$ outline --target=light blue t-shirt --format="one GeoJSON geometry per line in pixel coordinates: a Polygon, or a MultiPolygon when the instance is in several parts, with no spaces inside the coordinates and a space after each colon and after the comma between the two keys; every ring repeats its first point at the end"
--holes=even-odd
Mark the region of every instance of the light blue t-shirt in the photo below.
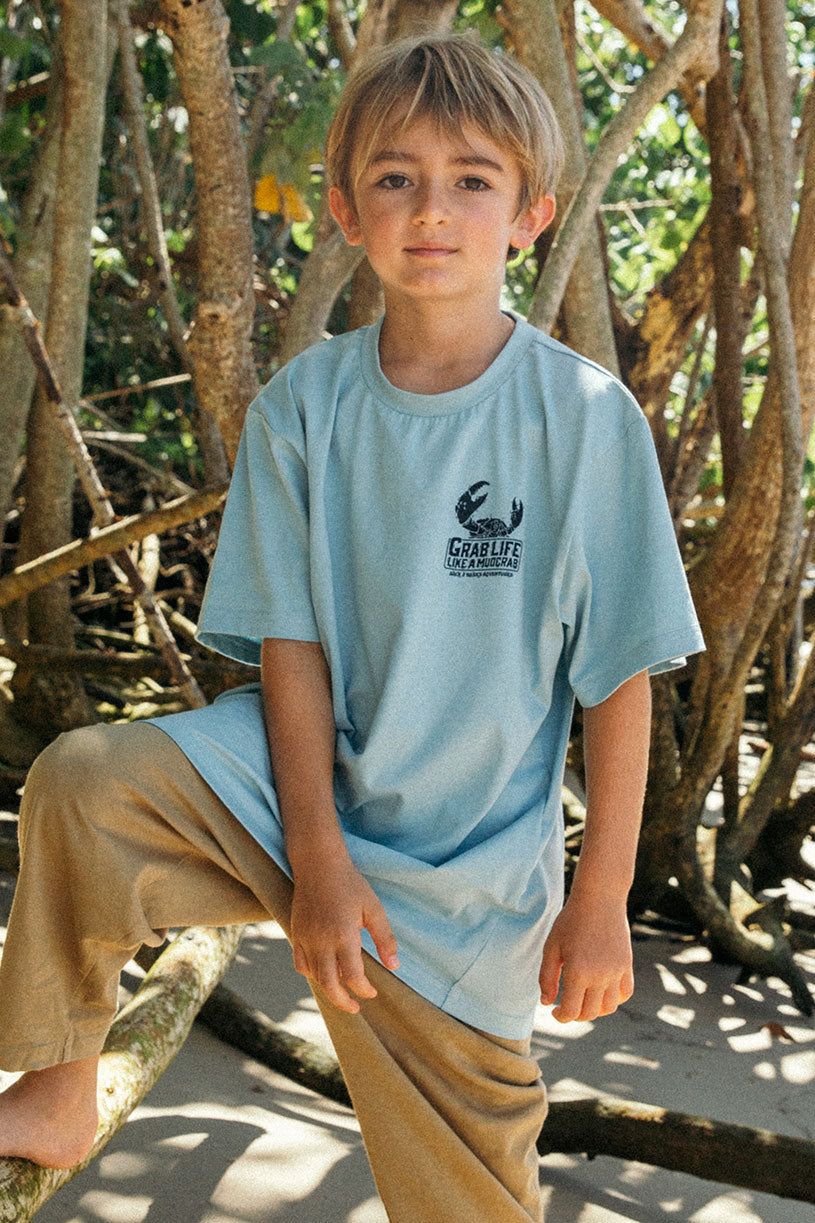
{"type": "MultiPolygon", "coordinates": [[[[350,853],[384,905],[399,945],[399,977],[438,1006],[471,1025],[516,1040],[531,1032],[543,941],[563,899],[562,777],[575,695],[583,706],[597,705],[637,671],[667,671],[704,648],[668,510],[649,425],[631,395],[606,372],[516,317],[513,334],[486,372],[465,387],[431,396],[397,389],[383,376],[378,357],[379,324],[331,339],[295,358],[266,385],[249,408],[199,625],[198,640],[233,658],[257,665],[264,636],[321,641],[330,667],[337,734],[334,784],[337,811],[350,853]]],[[[225,693],[207,708],[157,719],[229,808],[290,875],[268,754],[259,684],[225,693]]]]}

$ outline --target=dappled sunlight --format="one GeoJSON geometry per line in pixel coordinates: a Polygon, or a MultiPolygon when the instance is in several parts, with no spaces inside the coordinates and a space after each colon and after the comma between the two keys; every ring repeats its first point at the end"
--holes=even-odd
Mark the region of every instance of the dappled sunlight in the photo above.
{"type": "MultiPolygon", "coordinates": [[[[815,1024],[792,1006],[788,988],[776,979],[739,981],[739,967],[715,962],[707,948],[684,937],[649,935],[634,942],[636,992],[614,1015],[587,1024],[560,1025],[541,1007],[533,1045],[553,1101],[605,1094],[688,1113],[811,1139],[815,1138],[815,1102],[808,1087],[815,1078],[815,1024]]],[[[541,1170],[548,1200],[548,1218],[560,1223],[652,1222],[675,1219],[693,1223],[801,1223],[812,1209],[798,1202],[718,1184],[642,1164],[603,1157],[590,1161],[581,1156],[552,1155],[542,1159],[541,1170]]],[[[800,956],[800,964],[815,985],[815,963],[800,956]]]]}
{"type": "Polygon", "coordinates": [[[697,1013],[692,1009],[671,1004],[666,1004],[661,1007],[657,1013],[657,1017],[663,1022],[671,1026],[684,1029],[689,1029],[697,1013]]]}

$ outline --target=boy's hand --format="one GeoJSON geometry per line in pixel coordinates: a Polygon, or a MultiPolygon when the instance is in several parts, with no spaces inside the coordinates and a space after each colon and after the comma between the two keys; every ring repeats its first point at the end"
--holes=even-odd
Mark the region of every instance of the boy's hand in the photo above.
{"type": "Polygon", "coordinates": [[[554,1003],[562,985],[560,1001],[551,1014],[560,1022],[579,1020],[588,1021],[610,1013],[631,997],[634,987],[631,944],[624,899],[587,895],[577,895],[573,892],[555,921],[545,944],[540,975],[541,1001],[545,1006],[554,1003]]]}
{"type": "Polygon", "coordinates": [[[349,860],[339,865],[332,863],[330,867],[311,869],[306,877],[295,878],[291,922],[295,969],[317,984],[333,1004],[343,1011],[353,1014],[359,1011],[359,1003],[348,991],[346,986],[362,999],[375,997],[377,991],[365,975],[359,931],[366,927],[373,939],[379,956],[385,967],[398,969],[397,944],[383,907],[370,885],[349,860]]]}

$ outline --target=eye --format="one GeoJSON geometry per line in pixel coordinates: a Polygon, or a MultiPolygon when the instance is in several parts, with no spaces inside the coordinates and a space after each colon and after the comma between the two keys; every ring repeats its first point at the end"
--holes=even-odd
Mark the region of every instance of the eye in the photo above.
{"type": "Polygon", "coordinates": [[[490,189],[490,185],[484,180],[476,176],[467,176],[460,181],[465,189],[472,192],[480,192],[490,189]]]}
{"type": "Polygon", "coordinates": [[[409,181],[405,175],[393,172],[385,176],[377,182],[377,186],[387,190],[398,190],[407,185],[409,181]]]}

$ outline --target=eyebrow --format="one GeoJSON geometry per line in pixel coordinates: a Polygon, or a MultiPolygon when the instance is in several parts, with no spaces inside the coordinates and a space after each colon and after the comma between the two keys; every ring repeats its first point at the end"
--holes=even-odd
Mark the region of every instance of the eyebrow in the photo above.
{"type": "MultiPolygon", "coordinates": [[[[451,159],[451,165],[468,167],[470,166],[487,168],[502,174],[506,172],[505,167],[490,158],[474,153],[475,154],[462,155],[451,159]]],[[[420,160],[417,156],[397,150],[386,150],[379,152],[372,157],[369,164],[374,165],[390,161],[399,161],[414,164],[420,160]]]]}

